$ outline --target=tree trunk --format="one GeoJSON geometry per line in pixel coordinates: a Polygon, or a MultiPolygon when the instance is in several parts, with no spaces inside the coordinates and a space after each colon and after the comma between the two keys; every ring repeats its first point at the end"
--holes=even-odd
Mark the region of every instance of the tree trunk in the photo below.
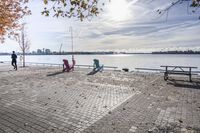
{"type": "Polygon", "coordinates": [[[25,67],[25,51],[23,49],[23,67],[25,67]]]}

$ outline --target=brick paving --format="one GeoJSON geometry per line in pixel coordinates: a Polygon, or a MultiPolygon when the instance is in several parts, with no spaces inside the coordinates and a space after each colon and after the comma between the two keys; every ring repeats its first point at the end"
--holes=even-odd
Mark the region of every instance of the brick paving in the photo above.
{"type": "Polygon", "coordinates": [[[97,122],[89,127],[83,132],[88,133],[110,133],[108,132],[117,133],[134,133],[132,132],[141,133],[174,133],[200,133],[200,84],[199,79],[195,79],[194,83],[190,83],[186,81],[188,79],[183,79],[183,81],[176,81],[172,80],[164,83],[162,76],[153,81],[146,86],[142,89],[140,89],[141,93],[132,97],[112,111],[111,113],[107,115],[97,122]],[[176,86],[180,84],[180,87],[176,86]]]}
{"type": "MultiPolygon", "coordinates": [[[[106,71],[93,75],[87,76],[88,70],[77,69],[75,72],[67,73],[59,73],[60,69],[52,67],[47,69],[46,67],[33,67],[21,68],[17,71],[13,71],[12,68],[0,65],[0,133],[48,133],[52,132],[61,133],[79,132],[90,133],[110,133],[117,132],[121,133],[146,132],[192,132],[196,133],[200,132],[200,80],[196,78],[194,83],[188,83],[184,77],[183,81],[171,80],[166,83],[161,75],[151,74],[114,72],[106,71]]],[[[175,77],[175,79],[183,79],[175,77]]]]}

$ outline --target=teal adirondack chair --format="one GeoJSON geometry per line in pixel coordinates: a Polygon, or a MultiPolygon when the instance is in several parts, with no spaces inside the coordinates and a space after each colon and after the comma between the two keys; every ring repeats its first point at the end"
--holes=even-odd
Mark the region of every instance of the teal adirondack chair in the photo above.
{"type": "Polygon", "coordinates": [[[101,70],[99,69],[103,70],[103,65],[100,65],[99,60],[97,59],[92,60],[94,61],[94,65],[93,63],[94,69],[92,70],[96,71],[97,70],[101,70]]]}

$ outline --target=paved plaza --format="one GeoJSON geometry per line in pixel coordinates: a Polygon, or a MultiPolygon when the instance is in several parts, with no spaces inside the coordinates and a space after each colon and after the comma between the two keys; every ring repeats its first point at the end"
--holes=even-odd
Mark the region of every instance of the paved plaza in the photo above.
{"type": "Polygon", "coordinates": [[[90,69],[77,69],[73,72],[67,73],[60,73],[61,68],[51,67],[31,67],[21,68],[17,71],[12,70],[12,68],[4,65],[0,65],[0,133],[80,133],[78,132],[87,133],[180,133],[200,133],[200,77],[193,78],[194,82],[190,83],[187,77],[173,77],[168,81],[164,81],[162,75],[158,74],[131,72],[130,73],[114,71],[106,71],[92,75],[87,75],[90,69]]]}

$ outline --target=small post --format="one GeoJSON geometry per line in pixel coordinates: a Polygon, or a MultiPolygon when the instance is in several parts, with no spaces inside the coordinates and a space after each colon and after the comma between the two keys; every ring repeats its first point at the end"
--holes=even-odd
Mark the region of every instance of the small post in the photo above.
{"type": "Polygon", "coordinates": [[[168,66],[166,66],[166,75],[168,78],[168,66]]]}
{"type": "Polygon", "coordinates": [[[192,77],[191,72],[191,66],[189,69],[189,78],[190,82],[192,82],[191,77],[192,77]]]}

